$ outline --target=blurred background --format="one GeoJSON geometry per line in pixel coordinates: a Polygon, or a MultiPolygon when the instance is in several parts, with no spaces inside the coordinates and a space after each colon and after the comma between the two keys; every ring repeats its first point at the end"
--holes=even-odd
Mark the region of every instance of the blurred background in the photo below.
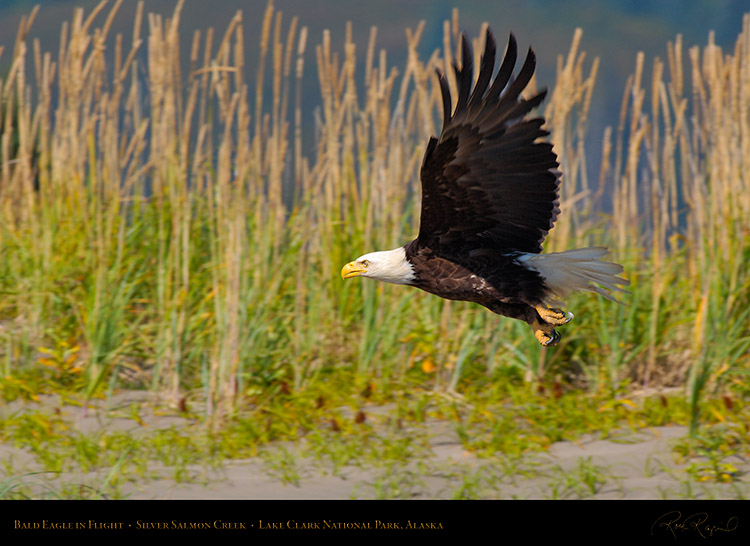
{"type": "MultiPolygon", "coordinates": [[[[623,87],[629,74],[634,71],[636,52],[645,52],[648,70],[654,57],[666,58],[666,44],[681,33],[684,46],[706,45],[710,31],[715,33],[715,43],[724,49],[732,47],[742,27],[742,16],[750,7],[745,0],[601,0],[597,1],[515,0],[477,1],[455,0],[383,0],[373,4],[331,0],[276,0],[273,6],[284,15],[286,23],[295,15],[308,30],[311,44],[318,44],[325,29],[330,29],[333,47],[342,49],[346,22],[353,23],[353,40],[357,46],[358,65],[364,61],[370,27],[378,26],[376,47],[387,50],[389,65],[404,67],[407,51],[405,28],[415,29],[420,21],[427,23],[418,50],[425,58],[442,45],[443,21],[450,18],[452,9],[459,8],[460,28],[475,37],[482,22],[488,22],[502,48],[510,31],[515,34],[521,52],[531,45],[536,49],[538,66],[537,80],[540,87],[553,87],[558,55],[567,53],[575,28],[583,29],[582,50],[586,52],[588,65],[596,57],[602,59],[591,104],[589,140],[600,140],[604,126],[617,124],[623,87]]],[[[243,11],[248,73],[255,74],[258,60],[256,52],[266,1],[262,0],[220,0],[209,3],[189,0],[185,4],[181,18],[182,60],[188,59],[193,30],[213,27],[221,32],[239,9],[243,11]]],[[[82,7],[88,12],[98,4],[98,0],[1,0],[0,5],[0,45],[13,45],[20,19],[36,5],[42,7],[29,35],[40,39],[43,51],[57,49],[62,21],[71,19],[75,7],[82,7]]],[[[314,108],[320,101],[317,77],[313,70],[307,70],[304,81],[303,106],[306,127],[310,126],[314,108]]],[[[113,22],[112,33],[130,34],[137,1],[126,0],[113,22]]],[[[145,11],[171,16],[176,0],[145,0],[145,11]]],[[[7,54],[0,58],[0,73],[7,69],[11,56],[7,54]]],[[[591,171],[598,171],[598,154],[592,154],[591,171]]],[[[314,51],[307,49],[308,62],[315,62],[314,51]]],[[[307,149],[312,145],[309,133],[305,140],[307,149]]]]}

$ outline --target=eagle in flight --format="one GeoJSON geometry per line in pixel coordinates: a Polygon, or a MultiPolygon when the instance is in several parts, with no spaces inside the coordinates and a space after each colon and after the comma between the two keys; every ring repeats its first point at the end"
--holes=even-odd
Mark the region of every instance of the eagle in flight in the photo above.
{"type": "Polygon", "coordinates": [[[420,172],[422,189],[421,217],[418,238],[397,249],[367,253],[342,267],[342,278],[365,277],[396,284],[410,285],[443,298],[475,302],[498,314],[527,322],[532,328],[537,339],[544,347],[558,344],[561,335],[554,328],[570,322],[574,315],[557,307],[571,291],[592,291],[616,302],[609,291],[626,291],[618,286],[630,283],[617,275],[623,271],[622,265],[601,260],[608,250],[602,246],[542,254],[542,244],[559,213],[559,189],[561,173],[541,117],[529,117],[529,113],[540,105],[547,91],[527,99],[520,96],[535,72],[536,58],[531,48],[517,77],[513,75],[518,49],[512,33],[503,60],[494,80],[496,44],[488,28],[477,80],[473,85],[472,50],[466,36],[462,35],[462,67],[454,64],[458,93],[455,109],[451,112],[451,95],[445,76],[438,70],[443,106],[443,124],[440,136],[428,142],[420,172]]]}

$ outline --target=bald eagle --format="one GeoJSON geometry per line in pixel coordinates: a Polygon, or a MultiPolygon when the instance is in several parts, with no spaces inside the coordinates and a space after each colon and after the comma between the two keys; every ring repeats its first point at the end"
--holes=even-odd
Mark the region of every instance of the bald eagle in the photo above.
{"type": "Polygon", "coordinates": [[[498,314],[527,322],[532,328],[537,339],[544,347],[558,344],[561,337],[555,328],[571,321],[574,315],[557,307],[570,292],[585,290],[595,292],[616,302],[609,291],[620,291],[629,281],[616,275],[624,271],[621,265],[601,260],[608,250],[601,246],[542,254],[542,244],[559,213],[559,189],[561,173],[553,147],[544,137],[550,134],[542,128],[544,118],[526,116],[544,100],[546,90],[528,99],[520,97],[535,71],[536,59],[531,48],[517,77],[513,76],[518,47],[511,33],[504,59],[493,81],[496,47],[492,33],[488,28],[477,81],[473,86],[472,47],[462,34],[462,67],[454,66],[459,97],[451,114],[451,95],[445,76],[437,69],[443,104],[443,125],[439,138],[429,139],[421,167],[422,203],[418,238],[400,248],[365,254],[342,267],[341,278],[366,277],[390,283],[410,285],[446,299],[475,302],[498,314]]]}

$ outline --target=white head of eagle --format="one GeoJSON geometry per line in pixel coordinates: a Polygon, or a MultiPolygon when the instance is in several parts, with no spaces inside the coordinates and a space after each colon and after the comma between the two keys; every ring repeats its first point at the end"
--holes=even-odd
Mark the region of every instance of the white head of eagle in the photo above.
{"type": "Polygon", "coordinates": [[[344,266],[341,274],[344,279],[356,276],[360,276],[394,284],[411,284],[416,278],[413,265],[407,260],[404,246],[392,250],[372,252],[364,255],[344,266]]]}
{"type": "Polygon", "coordinates": [[[608,250],[602,246],[542,254],[542,244],[559,213],[559,166],[541,116],[531,114],[545,98],[546,90],[527,99],[520,96],[535,72],[536,58],[530,48],[522,67],[514,78],[517,50],[516,41],[511,33],[503,61],[494,77],[496,48],[494,37],[488,28],[477,80],[474,85],[472,48],[464,34],[461,40],[461,67],[454,63],[458,93],[454,109],[446,77],[437,70],[443,105],[443,126],[439,137],[429,139],[420,172],[422,195],[419,235],[416,239],[398,249],[368,253],[342,267],[343,279],[360,276],[391,283],[411,285],[444,298],[478,303],[499,314],[530,323],[539,342],[545,346],[558,344],[561,335],[554,328],[570,321],[574,314],[555,308],[571,291],[592,291],[616,302],[610,291],[627,292],[619,287],[630,283],[617,275],[623,271],[622,265],[601,260],[608,250]]]}

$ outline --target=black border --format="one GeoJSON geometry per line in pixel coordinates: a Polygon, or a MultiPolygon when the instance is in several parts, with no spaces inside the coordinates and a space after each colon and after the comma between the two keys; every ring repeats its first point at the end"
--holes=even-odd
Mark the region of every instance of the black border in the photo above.
{"type": "Polygon", "coordinates": [[[744,501],[470,501],[332,501],[324,500],[212,501],[0,501],[0,536],[14,539],[13,544],[32,538],[123,538],[168,537],[179,540],[189,535],[210,536],[233,542],[248,538],[259,539],[317,537],[350,539],[355,537],[470,538],[488,535],[500,540],[562,538],[585,540],[637,540],[652,543],[738,543],[750,539],[750,501],[744,501]]]}

